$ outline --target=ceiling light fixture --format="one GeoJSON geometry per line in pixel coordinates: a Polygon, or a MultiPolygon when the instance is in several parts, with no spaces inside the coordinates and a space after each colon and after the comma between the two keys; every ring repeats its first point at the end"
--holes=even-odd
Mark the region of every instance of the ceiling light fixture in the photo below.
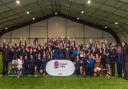
{"type": "Polygon", "coordinates": [[[5,27],[6,30],[9,28],[5,27]]]}
{"type": "Polygon", "coordinates": [[[115,22],[116,26],[118,23],[119,22],[115,22]]]}
{"type": "Polygon", "coordinates": [[[91,0],[88,0],[87,3],[87,4],[91,4],[91,0]]]}
{"type": "Polygon", "coordinates": [[[15,1],[17,2],[15,3],[20,4],[20,1],[18,0],[15,1]]]}
{"type": "Polygon", "coordinates": [[[106,29],[109,27],[105,26],[106,29]]]}
{"type": "Polygon", "coordinates": [[[77,20],[79,20],[79,17],[77,17],[77,20]]]}
{"type": "Polygon", "coordinates": [[[84,11],[82,9],[81,14],[84,14],[84,11]]]}
{"type": "Polygon", "coordinates": [[[27,10],[26,14],[30,14],[29,10],[28,12],[27,10]]]}
{"type": "Polygon", "coordinates": [[[35,20],[35,17],[33,17],[32,20],[35,20]]]}
{"type": "Polygon", "coordinates": [[[57,15],[59,13],[56,12],[53,14],[57,15]]]}

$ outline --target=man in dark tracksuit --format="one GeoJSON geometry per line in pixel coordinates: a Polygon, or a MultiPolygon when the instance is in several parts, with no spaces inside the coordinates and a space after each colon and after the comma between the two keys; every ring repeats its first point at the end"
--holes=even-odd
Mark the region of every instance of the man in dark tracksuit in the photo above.
{"type": "Polygon", "coordinates": [[[111,76],[115,76],[115,65],[117,56],[116,51],[116,49],[112,49],[111,53],[110,51],[110,56],[111,60],[110,58],[111,71],[111,76]]]}
{"type": "Polygon", "coordinates": [[[25,56],[23,65],[24,71],[24,75],[28,75],[29,73],[29,60],[26,54],[25,56]]]}
{"type": "Polygon", "coordinates": [[[125,73],[126,75],[125,71],[126,73],[125,64],[125,43],[122,42],[122,69],[124,74],[124,78],[126,76],[125,73]]]}
{"type": "Polygon", "coordinates": [[[127,79],[128,81],[128,43],[125,47],[125,79],[127,79]]]}
{"type": "Polygon", "coordinates": [[[80,64],[81,66],[79,56],[77,54],[75,61],[74,60],[75,68],[75,75],[78,75],[76,76],[80,75],[80,64]]]}
{"type": "Polygon", "coordinates": [[[8,75],[8,48],[6,44],[2,49],[2,58],[3,66],[3,70],[2,74],[4,75],[8,75]]]}
{"type": "Polygon", "coordinates": [[[33,55],[30,55],[29,64],[29,73],[32,75],[34,75],[34,60],[33,55]]]}
{"type": "Polygon", "coordinates": [[[123,65],[123,60],[124,62],[122,51],[122,47],[119,45],[117,49],[117,62],[116,60],[117,64],[117,71],[118,77],[122,77],[123,65]]]}

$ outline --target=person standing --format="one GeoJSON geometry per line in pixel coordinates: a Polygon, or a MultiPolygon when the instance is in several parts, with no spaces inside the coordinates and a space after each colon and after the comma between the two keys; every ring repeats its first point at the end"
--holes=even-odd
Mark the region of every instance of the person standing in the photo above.
{"type": "Polygon", "coordinates": [[[4,75],[8,75],[8,46],[4,44],[3,48],[2,49],[2,56],[3,68],[2,74],[4,75]]]}
{"type": "Polygon", "coordinates": [[[13,53],[13,49],[10,45],[8,52],[8,63],[9,67],[8,70],[8,74],[10,74],[12,69],[12,65],[13,53]]]}
{"type": "Polygon", "coordinates": [[[30,55],[29,63],[28,67],[29,65],[29,73],[30,75],[34,75],[34,60],[33,55],[30,55]]]}
{"type": "Polygon", "coordinates": [[[75,75],[79,76],[80,74],[80,68],[81,64],[80,66],[80,60],[79,55],[77,55],[74,61],[75,67],[75,75]]]}
{"type": "Polygon", "coordinates": [[[117,51],[117,62],[116,60],[117,64],[117,71],[118,77],[122,77],[123,64],[122,53],[122,49],[121,44],[118,44],[117,51]]]}
{"type": "Polygon", "coordinates": [[[128,80],[128,44],[126,44],[125,49],[125,79],[128,80]]]}
{"type": "Polygon", "coordinates": [[[46,69],[45,71],[46,67],[46,64],[47,62],[45,58],[41,58],[41,61],[40,72],[41,75],[46,75],[46,69]]]}
{"type": "Polygon", "coordinates": [[[110,77],[111,73],[110,66],[111,68],[110,61],[110,49],[107,48],[106,51],[106,63],[107,73],[107,77],[110,77]]]}
{"type": "Polygon", "coordinates": [[[29,60],[27,56],[28,55],[25,55],[23,65],[24,71],[24,75],[28,75],[29,73],[29,60]]]}
{"type": "Polygon", "coordinates": [[[94,66],[96,62],[92,55],[89,55],[89,57],[86,62],[86,76],[89,75],[89,76],[93,76],[94,74],[94,66]]]}
{"type": "Polygon", "coordinates": [[[37,61],[36,67],[37,65],[37,75],[40,75],[42,62],[41,54],[39,52],[38,56],[37,61]]]}
{"type": "Polygon", "coordinates": [[[115,66],[117,55],[115,46],[113,47],[112,48],[110,54],[110,59],[111,71],[111,76],[115,76],[115,66]]]}
{"type": "Polygon", "coordinates": [[[122,68],[124,76],[125,77],[126,77],[125,73],[126,75],[126,71],[125,62],[126,64],[125,60],[126,62],[125,58],[126,54],[125,50],[126,44],[127,43],[123,42],[121,44],[122,51],[121,49],[122,57],[121,56],[122,60],[122,68]]]}

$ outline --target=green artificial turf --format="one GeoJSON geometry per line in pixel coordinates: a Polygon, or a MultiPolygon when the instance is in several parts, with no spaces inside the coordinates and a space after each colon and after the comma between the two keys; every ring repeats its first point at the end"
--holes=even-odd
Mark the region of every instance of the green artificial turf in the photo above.
{"type": "Polygon", "coordinates": [[[121,78],[112,78],[108,79],[103,77],[78,77],[74,76],[66,77],[56,77],[46,76],[44,77],[36,77],[38,78],[32,77],[20,77],[19,79],[15,77],[0,77],[0,89],[128,89],[128,81],[121,78]]]}

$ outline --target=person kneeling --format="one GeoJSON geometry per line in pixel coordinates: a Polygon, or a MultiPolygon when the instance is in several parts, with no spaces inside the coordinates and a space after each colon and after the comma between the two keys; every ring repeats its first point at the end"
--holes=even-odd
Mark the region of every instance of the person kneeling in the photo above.
{"type": "Polygon", "coordinates": [[[95,67],[94,70],[94,76],[101,76],[101,68],[99,67],[95,67]]]}
{"type": "Polygon", "coordinates": [[[22,74],[22,67],[23,63],[22,56],[19,57],[21,58],[17,58],[17,78],[19,78],[22,74]]]}

